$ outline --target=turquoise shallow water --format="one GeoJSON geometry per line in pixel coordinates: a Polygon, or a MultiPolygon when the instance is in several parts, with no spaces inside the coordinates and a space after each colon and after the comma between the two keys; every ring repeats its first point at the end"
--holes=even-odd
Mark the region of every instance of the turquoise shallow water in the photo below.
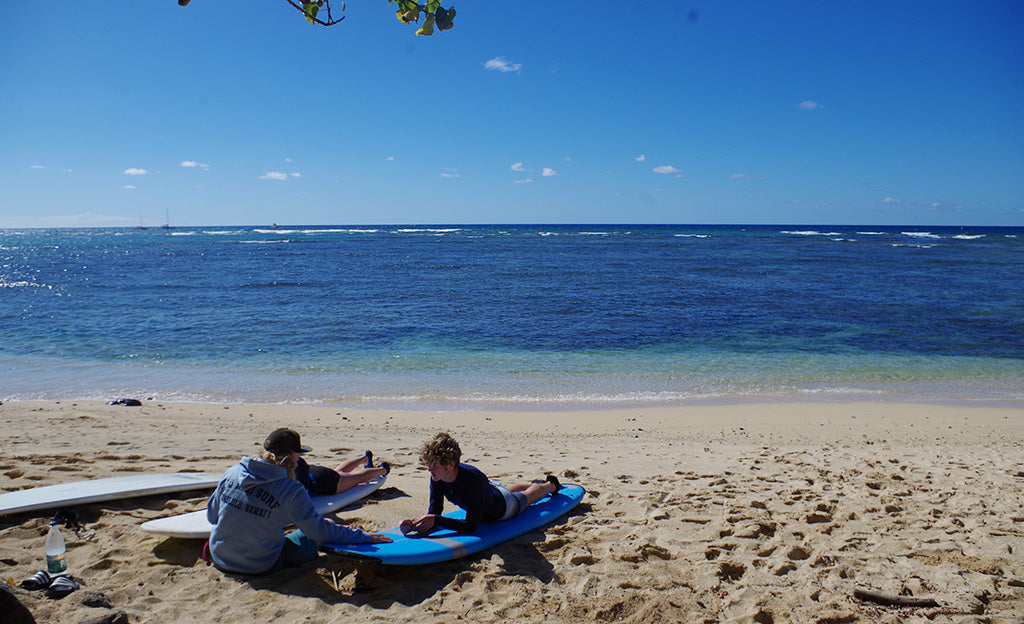
{"type": "Polygon", "coordinates": [[[1024,228],[911,228],[868,226],[440,226],[8,230],[0,234],[0,399],[101,399],[129,395],[172,400],[330,403],[349,406],[430,409],[510,407],[602,407],[782,398],[972,401],[1024,405],[1024,228]]]}

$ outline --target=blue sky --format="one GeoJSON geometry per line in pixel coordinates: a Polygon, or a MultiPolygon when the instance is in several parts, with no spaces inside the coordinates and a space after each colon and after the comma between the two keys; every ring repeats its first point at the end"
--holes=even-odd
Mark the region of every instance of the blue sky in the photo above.
{"type": "Polygon", "coordinates": [[[348,0],[345,22],[329,28],[309,26],[285,0],[195,0],[183,9],[173,0],[0,2],[0,227],[114,226],[175,225],[466,223],[753,223],[959,225],[1024,225],[1024,2],[774,2],[770,1],[459,3],[455,29],[426,38],[398,22],[385,0],[348,0]]]}

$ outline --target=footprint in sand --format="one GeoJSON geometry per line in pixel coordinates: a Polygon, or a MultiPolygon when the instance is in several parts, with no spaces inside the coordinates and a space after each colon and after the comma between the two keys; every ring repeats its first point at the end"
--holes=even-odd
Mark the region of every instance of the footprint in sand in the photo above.
{"type": "Polygon", "coordinates": [[[805,560],[809,558],[811,553],[808,550],[801,546],[795,546],[787,553],[787,557],[791,560],[805,560]]]}
{"type": "Polygon", "coordinates": [[[570,559],[570,563],[575,566],[586,565],[592,565],[598,562],[598,559],[590,553],[585,553],[583,554],[575,555],[570,559]]]}
{"type": "Polygon", "coordinates": [[[783,576],[797,569],[796,565],[787,562],[780,565],[773,572],[775,576],[783,576]]]}
{"type": "Polygon", "coordinates": [[[562,548],[568,544],[570,540],[560,537],[549,539],[542,543],[535,545],[538,551],[546,553],[562,548]]]}
{"type": "Polygon", "coordinates": [[[54,466],[49,469],[50,471],[67,472],[79,472],[84,469],[74,466],[61,465],[57,465],[59,466],[54,466]]]}
{"type": "Polygon", "coordinates": [[[746,573],[746,568],[743,564],[730,562],[721,562],[717,575],[721,579],[727,581],[735,581],[740,579],[746,573]]]}

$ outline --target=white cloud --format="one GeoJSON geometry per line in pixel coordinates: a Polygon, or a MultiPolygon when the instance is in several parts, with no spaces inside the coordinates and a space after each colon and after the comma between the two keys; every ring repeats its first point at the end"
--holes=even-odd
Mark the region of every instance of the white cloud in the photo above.
{"type": "Polygon", "coordinates": [[[275,180],[282,181],[287,180],[288,176],[286,173],[273,171],[265,174],[259,177],[259,179],[275,180]]]}
{"type": "Polygon", "coordinates": [[[304,176],[299,172],[294,172],[288,175],[292,176],[290,177],[296,178],[300,178],[304,176]]]}
{"type": "Polygon", "coordinates": [[[292,159],[290,158],[285,158],[285,162],[290,163],[292,162],[292,159]]]}
{"type": "Polygon", "coordinates": [[[489,70],[495,70],[503,72],[519,72],[523,65],[519,63],[512,63],[503,57],[496,57],[485,62],[484,67],[489,70]]]}
{"type": "Polygon", "coordinates": [[[800,103],[795,106],[801,110],[808,111],[822,109],[823,107],[820,103],[813,101],[807,100],[800,103]]]}
{"type": "Polygon", "coordinates": [[[556,171],[551,168],[546,167],[542,169],[542,176],[547,177],[551,177],[559,175],[556,171]]]}
{"type": "Polygon", "coordinates": [[[445,169],[440,175],[440,177],[448,179],[452,179],[461,177],[457,170],[451,169],[445,169]]]}
{"type": "Polygon", "coordinates": [[[531,183],[535,181],[531,178],[524,178],[526,179],[519,180],[515,180],[514,183],[519,184],[531,183]]]}
{"type": "Polygon", "coordinates": [[[124,175],[133,175],[131,176],[140,175],[145,175],[150,172],[146,170],[141,168],[130,168],[123,171],[124,175]]]}
{"type": "Polygon", "coordinates": [[[661,174],[679,173],[679,170],[674,167],[670,165],[663,165],[665,166],[660,166],[653,168],[653,172],[661,174]]]}
{"type": "Polygon", "coordinates": [[[762,180],[763,178],[752,176],[747,174],[739,173],[735,173],[730,176],[730,179],[737,180],[762,180]]]}
{"type": "Polygon", "coordinates": [[[524,167],[522,162],[517,162],[510,166],[510,170],[516,172],[525,172],[529,170],[524,167]]]}
{"type": "Polygon", "coordinates": [[[40,165],[33,165],[29,167],[32,169],[44,169],[47,167],[40,165]]]}
{"type": "Polygon", "coordinates": [[[120,188],[128,190],[137,188],[133,185],[125,185],[120,188]]]}
{"type": "Polygon", "coordinates": [[[634,159],[638,162],[644,162],[646,161],[646,157],[645,154],[642,154],[637,157],[634,159]]]}
{"type": "Polygon", "coordinates": [[[883,199],[879,200],[879,203],[887,203],[885,204],[894,203],[900,203],[900,200],[892,198],[893,197],[886,197],[883,199]]]}
{"type": "Polygon", "coordinates": [[[393,156],[389,156],[385,158],[385,160],[390,161],[394,161],[395,159],[395,157],[393,156]]]}
{"type": "Polygon", "coordinates": [[[205,170],[210,170],[210,165],[205,163],[201,163],[196,161],[182,161],[179,167],[190,168],[202,168],[205,170]]]}

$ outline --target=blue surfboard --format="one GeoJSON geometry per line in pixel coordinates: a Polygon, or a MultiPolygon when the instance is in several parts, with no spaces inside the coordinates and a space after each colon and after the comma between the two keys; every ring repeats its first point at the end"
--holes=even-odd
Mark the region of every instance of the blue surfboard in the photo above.
{"type": "MultiPolygon", "coordinates": [[[[425,537],[408,537],[402,534],[398,527],[383,532],[395,541],[388,543],[362,544],[322,544],[322,548],[327,551],[360,559],[376,561],[388,565],[411,565],[432,563],[460,558],[508,541],[555,520],[574,508],[583,498],[585,490],[577,485],[564,485],[560,490],[537,501],[517,516],[508,520],[491,523],[481,523],[473,534],[464,534],[448,529],[442,529],[431,533],[425,537]]],[[[466,513],[460,509],[443,515],[461,520],[466,513]]]]}

